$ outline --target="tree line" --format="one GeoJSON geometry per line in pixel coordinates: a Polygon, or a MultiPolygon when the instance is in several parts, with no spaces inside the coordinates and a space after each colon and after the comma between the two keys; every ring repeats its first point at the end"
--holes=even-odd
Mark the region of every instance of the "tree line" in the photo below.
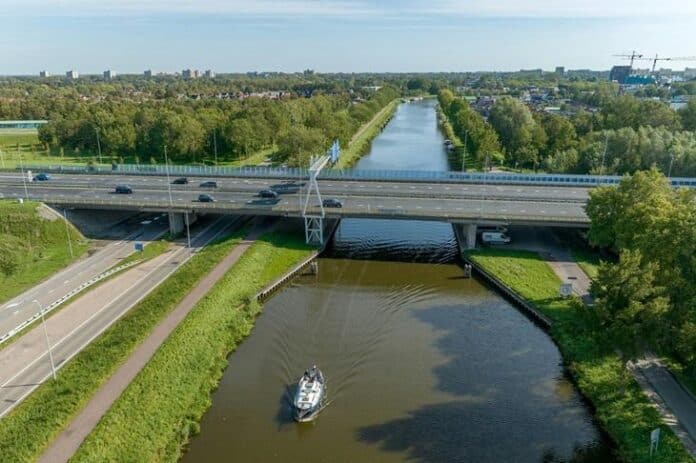
{"type": "Polygon", "coordinates": [[[618,187],[600,187],[591,191],[586,210],[592,225],[588,235],[591,244],[611,249],[619,255],[618,263],[602,263],[591,290],[595,300],[594,311],[610,335],[630,348],[655,347],[676,357],[686,368],[686,373],[696,380],[696,191],[684,189],[674,190],[663,175],[654,168],[623,179],[618,187]]]}
{"type": "Polygon", "coordinates": [[[104,156],[137,158],[137,162],[163,162],[165,144],[172,162],[203,162],[226,161],[243,158],[263,149],[274,149],[277,160],[293,165],[304,165],[310,156],[323,152],[336,138],[346,147],[352,134],[388,103],[399,96],[399,91],[392,87],[385,87],[363,99],[351,98],[349,93],[334,95],[319,95],[309,98],[292,98],[276,100],[253,98],[237,101],[218,100],[180,101],[175,100],[139,102],[122,100],[82,103],[71,100],[53,105],[48,114],[49,122],[39,129],[39,140],[47,146],[96,153],[100,148],[104,156]]]}

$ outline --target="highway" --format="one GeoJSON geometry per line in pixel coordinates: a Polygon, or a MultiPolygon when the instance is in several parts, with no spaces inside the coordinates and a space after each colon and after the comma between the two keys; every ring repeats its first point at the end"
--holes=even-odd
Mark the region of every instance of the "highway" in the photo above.
{"type": "Polygon", "coordinates": [[[140,230],[130,234],[125,238],[107,245],[96,252],[81,259],[0,306],[0,339],[5,335],[40,311],[38,302],[44,307],[61,298],[85,282],[99,275],[117,264],[123,259],[134,252],[134,244],[136,240],[146,243],[159,237],[168,230],[167,219],[142,226],[140,230]]]}
{"type": "MultiPolygon", "coordinates": [[[[576,187],[551,187],[508,185],[426,184],[332,181],[320,182],[323,197],[337,198],[343,202],[343,209],[326,209],[328,217],[371,217],[458,221],[478,221],[495,220],[526,224],[571,225],[586,226],[589,222],[583,209],[588,193],[587,189],[576,187]]],[[[28,197],[49,203],[69,206],[157,211],[200,212],[213,211],[219,213],[258,215],[300,216],[301,199],[298,193],[299,186],[268,179],[217,179],[218,188],[200,188],[198,184],[205,178],[191,178],[190,185],[171,185],[171,207],[169,203],[169,186],[165,177],[77,175],[56,175],[51,181],[27,183],[26,188],[16,176],[7,175],[0,178],[0,193],[10,198],[28,197]],[[255,195],[261,189],[285,185],[279,199],[262,199],[255,195]],[[131,195],[114,194],[113,187],[118,184],[129,184],[133,190],[131,195]],[[215,203],[197,203],[198,195],[204,192],[210,194],[216,199],[215,203]]]]}
{"type": "MultiPolygon", "coordinates": [[[[86,293],[47,320],[46,324],[56,366],[60,368],[178,268],[200,248],[241,220],[237,217],[223,217],[192,235],[192,249],[186,248],[183,242],[176,243],[173,250],[130,270],[86,293]]],[[[0,417],[8,412],[51,375],[51,369],[47,351],[46,340],[41,326],[37,325],[14,343],[0,350],[0,417]]]]}

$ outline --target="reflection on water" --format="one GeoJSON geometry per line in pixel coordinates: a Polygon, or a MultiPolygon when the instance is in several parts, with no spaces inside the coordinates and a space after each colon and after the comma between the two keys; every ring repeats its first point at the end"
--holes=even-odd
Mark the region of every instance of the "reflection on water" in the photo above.
{"type": "MultiPolygon", "coordinates": [[[[474,280],[463,278],[461,269],[452,263],[458,252],[450,225],[445,223],[356,219],[342,221],[325,259],[319,259],[319,275],[302,277],[267,302],[252,334],[229,358],[229,364],[198,434],[182,459],[186,462],[404,462],[612,462],[607,446],[578,393],[564,375],[559,352],[549,337],[498,295],[474,280]],[[327,406],[314,423],[293,423],[290,407],[294,384],[307,366],[316,363],[327,377],[327,406]]],[[[358,167],[445,170],[447,162],[431,101],[402,105],[358,167]]]]}

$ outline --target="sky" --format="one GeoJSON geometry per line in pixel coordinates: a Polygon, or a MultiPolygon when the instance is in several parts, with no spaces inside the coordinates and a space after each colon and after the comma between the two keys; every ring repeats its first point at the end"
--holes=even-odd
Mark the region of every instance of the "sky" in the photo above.
{"type": "MultiPolygon", "coordinates": [[[[696,0],[368,0],[0,0],[4,22],[0,32],[0,74],[36,74],[42,69],[58,75],[72,68],[85,75],[111,69],[117,73],[140,73],[148,68],[156,72],[175,72],[187,68],[225,72],[268,71],[294,72],[310,68],[320,72],[429,72],[452,71],[510,71],[535,68],[608,69],[613,65],[627,63],[615,55],[637,51],[647,56],[696,57],[696,0]]],[[[661,62],[661,66],[676,69],[696,66],[696,62],[661,62]]]]}

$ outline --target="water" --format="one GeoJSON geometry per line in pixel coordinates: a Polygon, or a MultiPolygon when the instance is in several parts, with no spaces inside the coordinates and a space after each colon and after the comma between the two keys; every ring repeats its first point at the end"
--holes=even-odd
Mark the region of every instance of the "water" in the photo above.
{"type": "MultiPolygon", "coordinates": [[[[342,223],[326,258],[319,259],[319,275],[302,277],[267,302],[252,334],[229,358],[229,365],[201,425],[201,433],[194,438],[182,461],[299,462],[500,462],[611,461],[608,448],[582,399],[564,374],[559,352],[548,336],[502,298],[475,280],[463,279],[461,269],[452,262],[457,250],[450,226],[445,224],[405,221],[347,220],[342,223]],[[314,423],[293,423],[289,406],[292,385],[310,364],[318,363],[328,380],[327,405],[314,423]]],[[[394,119],[374,142],[370,155],[360,161],[360,169],[398,160],[403,168],[446,168],[446,154],[442,149],[442,137],[436,128],[432,101],[401,105],[394,119]],[[398,133],[404,137],[400,150],[398,133]]]]}

